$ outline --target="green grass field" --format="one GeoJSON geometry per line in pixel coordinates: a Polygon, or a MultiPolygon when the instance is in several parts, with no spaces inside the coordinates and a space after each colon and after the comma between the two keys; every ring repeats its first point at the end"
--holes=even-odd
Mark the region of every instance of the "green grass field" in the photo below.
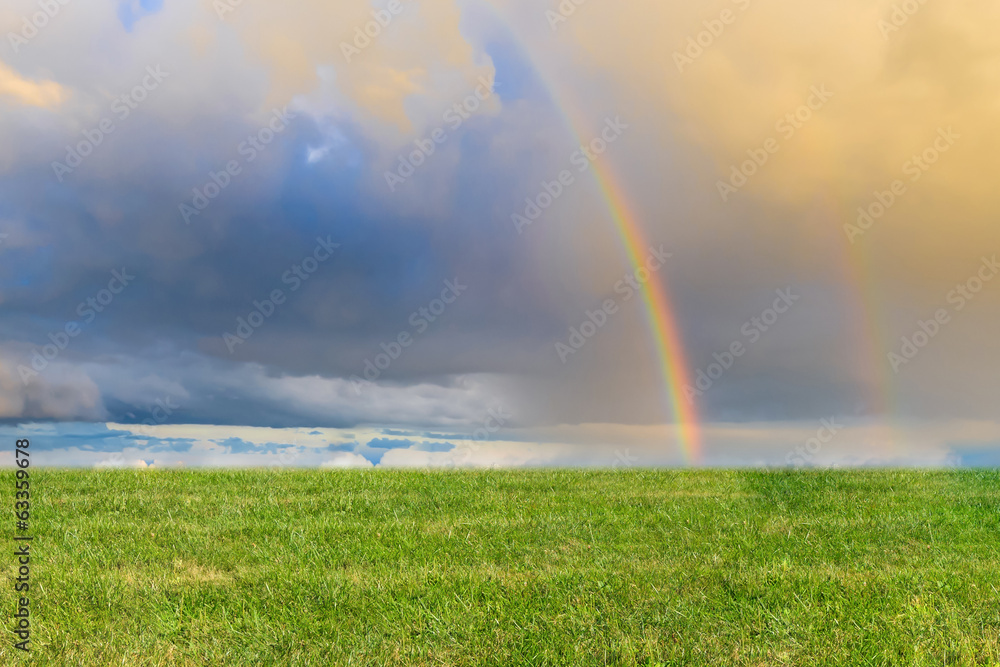
{"type": "MultiPolygon", "coordinates": [[[[1000,472],[520,471],[446,472],[364,471],[32,471],[32,664],[92,665],[998,665],[1000,657],[1000,472]]],[[[14,557],[9,555],[0,601],[6,632],[0,665],[25,662],[12,633],[14,557]]],[[[13,503],[14,471],[5,471],[6,492],[13,503]]],[[[5,529],[13,555],[14,516],[5,529]]]]}

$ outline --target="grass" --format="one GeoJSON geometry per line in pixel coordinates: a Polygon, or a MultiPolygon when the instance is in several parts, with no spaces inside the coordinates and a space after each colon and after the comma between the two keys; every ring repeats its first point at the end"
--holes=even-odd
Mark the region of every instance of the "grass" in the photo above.
{"type": "MultiPolygon", "coordinates": [[[[740,471],[499,471],[463,472],[357,471],[32,471],[33,665],[999,665],[1000,655],[1000,473],[896,471],[778,472],[740,471]]],[[[0,604],[6,629],[15,606],[13,557],[7,556],[0,604]]],[[[0,665],[25,662],[9,630],[0,649],[0,665]]],[[[5,471],[6,491],[13,501],[13,471],[5,471]]]]}

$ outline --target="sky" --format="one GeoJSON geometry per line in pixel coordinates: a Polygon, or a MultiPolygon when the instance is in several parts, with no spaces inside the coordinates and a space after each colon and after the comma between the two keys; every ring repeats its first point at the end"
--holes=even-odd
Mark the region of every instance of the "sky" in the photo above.
{"type": "Polygon", "coordinates": [[[575,0],[401,0],[362,2],[199,0],[8,0],[0,9],[0,425],[4,438],[31,437],[39,466],[461,467],[466,466],[1000,466],[1000,278],[1000,191],[995,186],[1000,100],[1000,7],[988,2],[725,0],[694,2],[575,0]]]}

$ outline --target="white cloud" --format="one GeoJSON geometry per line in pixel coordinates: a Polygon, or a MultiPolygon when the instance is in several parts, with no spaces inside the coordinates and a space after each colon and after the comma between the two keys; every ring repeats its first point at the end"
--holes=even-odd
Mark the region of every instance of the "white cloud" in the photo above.
{"type": "Polygon", "coordinates": [[[357,454],[346,452],[339,452],[331,458],[319,464],[321,468],[345,469],[356,468],[373,468],[373,464],[362,456],[357,454]]]}

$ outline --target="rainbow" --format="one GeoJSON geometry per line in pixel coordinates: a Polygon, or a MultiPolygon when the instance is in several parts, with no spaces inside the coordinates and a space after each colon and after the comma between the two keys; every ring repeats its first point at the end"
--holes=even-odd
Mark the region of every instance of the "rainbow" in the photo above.
{"type": "Polygon", "coordinates": [[[856,214],[850,203],[851,197],[832,187],[820,196],[818,203],[825,226],[834,237],[829,246],[840,249],[840,259],[838,263],[846,290],[845,302],[852,311],[847,321],[852,324],[854,340],[859,353],[856,357],[854,376],[866,388],[864,398],[865,414],[857,414],[874,420],[870,443],[873,447],[880,446],[890,458],[899,455],[901,442],[896,425],[890,417],[899,411],[895,399],[894,382],[885,359],[885,351],[891,349],[884,333],[886,328],[880,315],[885,311],[877,288],[878,282],[872,274],[873,261],[868,250],[868,239],[862,238],[852,245],[844,231],[844,225],[854,223],[856,214]]]}
{"type": "MultiPolygon", "coordinates": [[[[680,332],[666,287],[659,280],[651,279],[644,284],[641,295],[645,308],[647,324],[657,356],[659,373],[662,377],[668,410],[672,418],[675,433],[684,462],[690,465],[698,465],[702,459],[701,439],[696,407],[685,395],[685,387],[689,385],[689,373],[680,332]]],[[[629,205],[627,195],[614,176],[612,170],[599,159],[591,163],[591,170],[605,202],[630,265],[635,270],[644,266],[650,244],[646,241],[641,224],[629,205]]],[[[572,121],[568,104],[557,93],[554,85],[539,68],[527,47],[498,9],[486,2],[485,7],[505,28],[547,90],[553,103],[578,144],[586,145],[581,129],[583,125],[572,121]]]]}
{"type": "MultiPolygon", "coordinates": [[[[701,442],[695,405],[684,396],[684,388],[689,384],[687,364],[681,337],[667,289],[655,278],[644,283],[642,294],[649,330],[655,345],[660,370],[677,431],[677,436],[685,462],[689,464],[701,463],[701,442]]],[[[600,159],[592,164],[593,171],[631,266],[636,269],[643,265],[649,247],[640,225],[628,206],[625,194],[615,179],[610,169],[600,164],[600,159]]]]}

